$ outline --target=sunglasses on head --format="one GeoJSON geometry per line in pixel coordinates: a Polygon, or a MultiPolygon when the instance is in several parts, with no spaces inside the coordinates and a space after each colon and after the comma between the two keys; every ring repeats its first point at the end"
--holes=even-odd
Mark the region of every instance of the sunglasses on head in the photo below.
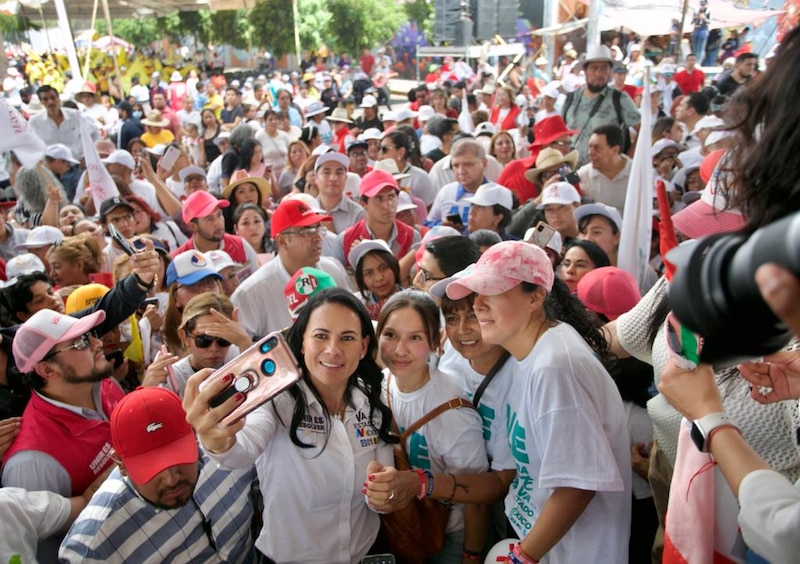
{"type": "Polygon", "coordinates": [[[230,347],[231,343],[224,339],[218,337],[214,337],[204,334],[192,336],[194,343],[196,347],[201,349],[205,349],[210,347],[215,340],[217,344],[220,348],[230,347]]]}

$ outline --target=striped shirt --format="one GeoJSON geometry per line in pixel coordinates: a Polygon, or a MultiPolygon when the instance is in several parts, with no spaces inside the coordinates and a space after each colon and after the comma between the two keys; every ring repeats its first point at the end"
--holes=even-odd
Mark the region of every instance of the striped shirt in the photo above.
{"type": "Polygon", "coordinates": [[[255,507],[250,493],[259,491],[254,469],[228,471],[220,469],[201,454],[198,479],[192,498],[185,506],[175,509],[161,509],[144,500],[116,468],[95,494],[70,529],[60,548],[59,562],[135,562],[140,564],[170,562],[215,563],[240,563],[253,560],[253,540],[250,529],[255,507]]]}

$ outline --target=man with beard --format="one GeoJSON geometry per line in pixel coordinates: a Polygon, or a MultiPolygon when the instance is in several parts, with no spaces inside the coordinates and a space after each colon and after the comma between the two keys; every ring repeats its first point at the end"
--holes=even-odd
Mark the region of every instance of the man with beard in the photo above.
{"type": "Polygon", "coordinates": [[[758,59],[757,55],[753,53],[742,53],[736,57],[733,71],[722,76],[716,83],[716,87],[720,94],[730,96],[741,86],[749,81],[755,76],[758,59]]]}
{"type": "Polygon", "coordinates": [[[2,479],[3,486],[18,487],[33,491],[45,490],[54,492],[66,497],[79,496],[111,464],[109,416],[124,394],[118,383],[110,378],[113,368],[103,354],[101,341],[91,332],[106,319],[105,311],[98,311],[81,318],[74,318],[50,309],[42,309],[31,316],[17,331],[12,346],[16,366],[28,385],[34,390],[22,417],[20,433],[4,457],[2,479]]]}
{"type": "Polygon", "coordinates": [[[111,441],[114,449],[111,456],[117,467],[102,485],[70,529],[60,549],[60,562],[110,561],[125,562],[219,562],[239,563],[252,560],[254,547],[249,528],[254,514],[251,493],[255,469],[228,471],[220,469],[199,452],[192,428],[186,421],[180,398],[171,391],[156,386],[138,389],[121,400],[110,417],[111,441]]]}
{"type": "Polygon", "coordinates": [[[634,103],[628,96],[622,96],[620,92],[609,87],[611,77],[613,61],[610,50],[606,47],[601,45],[586,57],[582,64],[585,75],[586,85],[568,96],[562,109],[562,115],[569,129],[577,130],[578,134],[572,141],[580,153],[580,164],[588,163],[588,145],[591,132],[603,125],[617,125],[623,128],[638,126],[641,120],[639,112],[634,103]]]}
{"type": "Polygon", "coordinates": [[[182,216],[184,223],[193,234],[189,240],[171,253],[173,258],[188,250],[197,250],[204,253],[213,250],[225,251],[234,262],[250,267],[253,273],[258,267],[258,256],[250,244],[239,236],[226,233],[222,208],[227,208],[231,204],[226,200],[219,200],[211,194],[205,191],[199,190],[189,195],[183,203],[182,216]]]}

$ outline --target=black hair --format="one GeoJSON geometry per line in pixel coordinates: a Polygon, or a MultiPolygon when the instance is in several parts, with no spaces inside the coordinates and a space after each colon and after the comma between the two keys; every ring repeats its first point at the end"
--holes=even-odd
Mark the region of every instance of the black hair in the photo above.
{"type": "MultiPolygon", "coordinates": [[[[598,326],[597,319],[569,289],[565,282],[559,278],[555,278],[552,290],[546,295],[543,306],[546,318],[550,321],[558,321],[567,323],[573,327],[594,352],[607,371],[611,374],[615,367],[615,358],[609,349],[609,345],[604,334],[598,326]]],[[[531,293],[540,287],[528,282],[521,282],[523,291],[531,293]]]]}
{"type": "Polygon", "coordinates": [[[612,230],[612,234],[615,235],[620,232],[619,228],[616,223],[606,216],[601,214],[590,214],[581,218],[578,224],[578,229],[580,233],[584,233],[585,229],[586,229],[589,222],[595,217],[599,217],[605,220],[610,226],[612,230]]]}
{"type": "Polygon", "coordinates": [[[593,242],[586,240],[573,240],[573,242],[566,247],[565,252],[574,247],[579,247],[587,254],[589,258],[594,264],[596,268],[611,266],[609,257],[603,249],[593,242]]]}
{"type": "Polygon", "coordinates": [[[612,124],[596,127],[592,132],[593,135],[600,135],[605,136],[607,144],[611,147],[622,147],[623,141],[622,131],[618,125],[612,124]]]}
{"type": "Polygon", "coordinates": [[[260,143],[254,139],[247,139],[243,141],[239,150],[239,159],[238,168],[240,169],[249,171],[251,167],[251,162],[256,146],[260,143]]]}
{"type": "Polygon", "coordinates": [[[397,128],[389,133],[384,135],[384,138],[388,138],[392,143],[395,147],[404,149],[406,154],[404,158],[409,159],[410,156],[411,146],[410,140],[407,134],[397,128]]]}
{"type": "Polygon", "coordinates": [[[686,95],[687,107],[693,108],[699,116],[704,116],[708,114],[709,106],[709,98],[703,92],[693,92],[686,95]]]}
{"type": "MultiPolygon", "coordinates": [[[[317,308],[327,304],[339,304],[349,309],[359,316],[361,337],[368,337],[367,350],[356,371],[348,380],[345,396],[345,401],[352,404],[352,391],[354,387],[366,395],[369,403],[369,422],[373,428],[377,427],[379,438],[389,444],[397,443],[399,439],[390,433],[392,416],[388,406],[381,400],[383,374],[375,359],[377,345],[372,322],[364,304],[351,292],[342,288],[329,288],[314,294],[300,311],[298,318],[289,330],[287,337],[288,344],[297,359],[303,375],[303,380],[321,405],[326,418],[329,422],[331,415],[309,375],[302,352],[304,335],[311,315],[317,308]],[[376,411],[380,418],[380,425],[375,425],[376,411]]],[[[306,415],[308,408],[304,394],[298,384],[288,389],[294,400],[294,407],[290,427],[290,439],[294,445],[300,448],[312,448],[315,446],[303,442],[298,435],[298,429],[306,415]]],[[[329,424],[326,428],[326,445],[330,432],[329,424]]]]}
{"type": "Polygon", "coordinates": [[[758,59],[758,57],[755,53],[749,52],[743,52],[745,53],[741,53],[736,57],[735,62],[737,64],[741,63],[749,59],[758,59]]]}
{"type": "Polygon", "coordinates": [[[36,91],[37,96],[41,96],[42,93],[52,92],[58,96],[58,91],[53,87],[49,85],[45,84],[45,85],[40,86],[36,91]]]}
{"type": "Polygon", "coordinates": [[[301,133],[300,140],[310,147],[313,140],[319,136],[319,132],[317,127],[311,124],[307,124],[302,128],[301,133]]]}
{"type": "Polygon", "coordinates": [[[489,247],[501,242],[503,239],[498,233],[498,232],[487,229],[479,229],[469,234],[469,239],[473,241],[479,248],[483,246],[489,247]]]}
{"type": "Polygon", "coordinates": [[[413,127],[409,125],[397,126],[397,131],[402,132],[406,137],[408,141],[408,147],[406,156],[406,160],[414,166],[422,168],[423,166],[422,156],[420,146],[419,139],[413,127]]]}
{"type": "MultiPolygon", "coordinates": [[[[270,237],[269,222],[266,212],[261,206],[251,203],[246,203],[237,206],[232,213],[231,220],[231,225],[235,226],[246,211],[255,211],[260,215],[265,225],[265,233],[263,239],[263,247],[265,252],[271,252],[272,248],[272,242],[270,237]]],[[[260,252],[257,248],[255,252],[260,252]]]]}
{"type": "Polygon", "coordinates": [[[359,261],[357,265],[354,265],[354,275],[357,286],[362,296],[366,299],[368,298],[368,290],[364,282],[363,268],[364,258],[370,255],[375,255],[382,259],[387,265],[394,275],[395,285],[399,284],[401,279],[399,262],[396,256],[391,252],[379,249],[375,249],[364,254],[359,261]]]}
{"type": "Polygon", "coordinates": [[[21,321],[17,316],[18,313],[28,314],[27,304],[33,300],[33,295],[31,291],[31,287],[38,282],[44,282],[48,284],[52,287],[54,284],[52,279],[46,274],[42,272],[33,272],[18,275],[12,279],[13,283],[9,281],[0,294],[2,298],[3,313],[2,326],[18,325],[21,321]]]}
{"type": "Polygon", "coordinates": [[[737,89],[731,99],[726,115],[735,134],[735,151],[730,154],[727,165],[735,171],[735,175],[722,175],[729,195],[728,207],[739,209],[747,220],[746,230],[750,232],[800,209],[800,170],[796,163],[796,155],[800,142],[800,112],[795,105],[786,101],[795,99],[800,88],[800,72],[797,63],[800,58],[800,27],[796,27],[785,36],[778,49],[776,56],[767,69],[748,83],[747,87],[737,89]]]}
{"type": "Polygon", "coordinates": [[[439,269],[448,277],[462,270],[468,266],[476,262],[480,256],[480,252],[477,246],[471,239],[458,235],[440,237],[430,242],[425,245],[425,250],[435,257],[438,263],[439,269]]]}

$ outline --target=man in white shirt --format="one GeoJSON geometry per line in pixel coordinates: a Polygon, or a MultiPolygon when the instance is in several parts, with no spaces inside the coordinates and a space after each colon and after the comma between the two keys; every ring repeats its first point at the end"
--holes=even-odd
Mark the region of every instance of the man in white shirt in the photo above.
{"type": "Polygon", "coordinates": [[[476,139],[465,139],[456,144],[451,152],[452,166],[455,173],[456,181],[444,186],[438,193],[428,215],[426,223],[432,226],[440,224],[450,225],[461,231],[468,224],[470,205],[469,200],[481,185],[488,183],[485,173],[487,165],[487,161],[485,149],[476,139]],[[449,221],[446,217],[457,214],[460,218],[460,222],[449,221]]]}
{"type": "Polygon", "coordinates": [[[186,128],[187,124],[193,123],[197,125],[198,129],[202,129],[202,121],[200,112],[194,110],[194,99],[189,95],[183,96],[182,104],[182,108],[176,112],[176,114],[181,124],[181,127],[186,128]]]}
{"type": "Polygon", "coordinates": [[[135,162],[131,154],[125,150],[115,150],[106,158],[102,160],[110,174],[119,176],[130,188],[133,193],[141,198],[155,211],[165,217],[171,217],[163,208],[160,203],[157,196],[155,187],[150,183],[144,180],[140,180],[133,177],[133,172],[135,168],[135,162]]]}
{"type": "Polygon", "coordinates": [[[75,157],[80,160],[83,156],[83,148],[81,140],[80,127],[81,120],[85,120],[89,130],[92,141],[98,141],[100,137],[98,128],[93,120],[83,115],[77,110],[62,108],[58,92],[52,86],[44,85],[37,90],[37,94],[46,111],[37,114],[30,119],[29,124],[38,137],[42,139],[47,146],[59,143],[66,145],[75,157]]]}
{"type": "Polygon", "coordinates": [[[621,153],[622,137],[621,131],[617,125],[605,125],[595,129],[589,139],[588,146],[589,162],[578,170],[581,188],[585,196],[603,204],[614,207],[623,215],[625,200],[632,163],[630,158],[621,153]]]}
{"type": "Polygon", "coordinates": [[[284,287],[295,272],[304,267],[311,266],[326,272],[335,279],[337,287],[353,290],[343,266],[335,258],[321,257],[322,241],[326,231],[319,223],[333,220],[331,216],[317,214],[301,200],[287,199],[282,202],[273,214],[271,222],[271,235],[274,240],[277,256],[245,280],[230,298],[239,311],[239,322],[253,338],[259,338],[270,332],[280,330],[290,325],[292,320],[284,298],[284,287]]]}

